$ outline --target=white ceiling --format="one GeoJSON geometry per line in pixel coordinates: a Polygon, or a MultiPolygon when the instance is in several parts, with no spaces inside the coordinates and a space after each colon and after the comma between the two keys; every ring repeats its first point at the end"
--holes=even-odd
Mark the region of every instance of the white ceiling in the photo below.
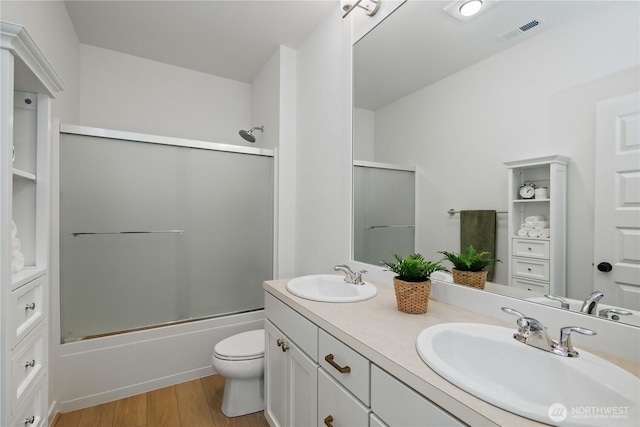
{"type": "Polygon", "coordinates": [[[70,0],[65,2],[70,17],[81,43],[87,44],[231,79],[251,83],[255,77],[280,45],[295,49],[308,37],[316,26],[330,13],[339,14],[338,0],[306,0],[284,1],[260,0],[255,1],[235,0],[181,1],[84,1],[70,0]]]}
{"type": "Polygon", "coordinates": [[[607,1],[583,1],[501,0],[494,7],[466,22],[459,21],[444,12],[443,8],[453,1],[431,1],[409,0],[354,46],[354,104],[358,107],[374,111],[380,108],[501,51],[510,48],[517,48],[517,44],[542,33],[587,11],[607,5],[607,1]],[[498,38],[502,33],[538,18],[542,18],[543,24],[507,41],[498,38]]]}

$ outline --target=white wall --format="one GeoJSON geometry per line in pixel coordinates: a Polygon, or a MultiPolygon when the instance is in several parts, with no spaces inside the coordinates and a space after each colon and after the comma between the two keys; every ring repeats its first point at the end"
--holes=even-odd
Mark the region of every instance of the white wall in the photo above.
{"type": "MultiPolygon", "coordinates": [[[[502,162],[559,153],[571,157],[568,180],[568,297],[583,298],[593,282],[593,236],[595,105],[597,101],[638,90],[639,84],[638,2],[625,2],[599,9],[531,39],[423,89],[377,111],[375,119],[376,156],[378,161],[418,164],[416,248],[426,256],[436,258],[438,250],[457,250],[459,246],[459,216],[451,217],[445,213],[449,209],[507,209],[507,170],[502,162]]],[[[502,263],[500,275],[494,281],[506,284],[506,265],[502,263]]],[[[499,226],[505,231],[507,215],[499,215],[499,226]]],[[[496,256],[504,261],[507,253],[505,246],[496,256]]]]}
{"type": "Polygon", "coordinates": [[[247,129],[251,121],[251,85],[244,83],[84,44],[81,46],[80,115],[78,124],[103,128],[239,145],[251,145],[237,134],[240,129],[247,129]]]}
{"type": "Polygon", "coordinates": [[[353,107],[353,160],[375,161],[374,128],[375,113],[374,111],[353,107]]]}
{"type": "Polygon", "coordinates": [[[279,139],[280,113],[280,48],[271,57],[251,84],[251,110],[250,123],[247,123],[242,129],[248,130],[253,127],[264,126],[265,132],[256,131],[252,134],[256,137],[255,147],[268,148],[272,149],[278,146],[279,139]]]}
{"type": "Polygon", "coordinates": [[[350,195],[351,170],[350,119],[350,35],[347,21],[342,21],[340,8],[336,5],[335,11],[330,13],[298,50],[297,123],[296,255],[296,275],[328,272],[337,264],[347,262],[350,258],[350,239],[351,204],[350,195]]]}

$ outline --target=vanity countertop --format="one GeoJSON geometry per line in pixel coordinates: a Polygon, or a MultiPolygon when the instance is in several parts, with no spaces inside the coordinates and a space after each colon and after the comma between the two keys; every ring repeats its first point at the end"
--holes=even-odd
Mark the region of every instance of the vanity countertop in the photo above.
{"type": "MultiPolygon", "coordinates": [[[[443,323],[458,322],[481,323],[509,327],[515,328],[515,323],[509,323],[430,299],[427,313],[421,315],[407,314],[397,309],[393,287],[376,284],[379,293],[375,298],[355,303],[325,303],[308,300],[294,296],[286,290],[287,280],[264,281],[263,289],[272,295],[397,378],[469,425],[478,426],[540,426],[544,424],[508,412],[481,400],[448,382],[427,366],[417,353],[415,345],[417,336],[424,328],[443,323]]],[[[584,349],[612,361],[637,375],[638,364],[584,349]]]]}

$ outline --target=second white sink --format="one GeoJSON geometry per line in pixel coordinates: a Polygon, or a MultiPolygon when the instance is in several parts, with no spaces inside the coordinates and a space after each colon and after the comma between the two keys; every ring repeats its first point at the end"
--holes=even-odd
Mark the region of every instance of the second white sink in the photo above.
{"type": "Polygon", "coordinates": [[[419,334],[416,344],[418,353],[428,366],[451,383],[485,401],[519,415],[545,423],[555,425],[604,426],[636,426],[639,418],[640,379],[620,367],[578,348],[579,356],[575,358],[563,357],[526,345],[513,339],[514,329],[482,324],[460,323],[449,323],[429,327],[419,334]]]}
{"type": "Polygon", "coordinates": [[[366,300],[377,296],[377,288],[370,283],[366,282],[361,285],[356,285],[345,282],[344,276],[336,275],[309,275],[292,279],[287,284],[287,290],[291,293],[302,298],[324,302],[354,302],[366,300]]]}

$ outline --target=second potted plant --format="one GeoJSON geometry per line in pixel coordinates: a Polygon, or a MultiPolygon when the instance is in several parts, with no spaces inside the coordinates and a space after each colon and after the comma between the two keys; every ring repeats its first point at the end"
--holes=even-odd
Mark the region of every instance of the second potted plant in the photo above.
{"type": "Polygon", "coordinates": [[[488,266],[502,261],[495,259],[489,258],[490,252],[479,252],[472,246],[468,246],[465,250],[459,253],[453,253],[445,251],[440,251],[448,261],[452,262],[455,268],[452,269],[453,279],[454,283],[465,285],[480,289],[484,289],[488,272],[484,269],[488,266]]]}
{"type": "Polygon", "coordinates": [[[393,279],[398,310],[412,314],[421,314],[427,311],[428,303],[431,287],[430,275],[436,271],[449,271],[438,262],[426,261],[422,255],[418,254],[412,254],[404,259],[394,253],[395,263],[380,262],[391,271],[398,275],[393,279]]]}

